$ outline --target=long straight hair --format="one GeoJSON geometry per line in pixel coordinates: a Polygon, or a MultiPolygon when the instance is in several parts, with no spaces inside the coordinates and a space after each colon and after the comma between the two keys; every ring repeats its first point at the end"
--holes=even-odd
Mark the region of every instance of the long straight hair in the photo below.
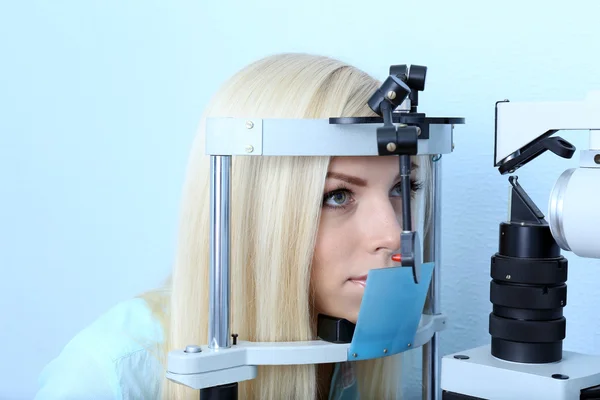
{"type": "MultiPolygon", "coordinates": [[[[360,70],[332,58],[299,53],[286,53],[266,57],[249,65],[237,73],[222,86],[205,112],[192,148],[184,188],[178,241],[174,269],[165,289],[143,295],[163,325],[165,341],[160,349],[163,363],[169,350],[184,348],[188,344],[206,344],[208,340],[209,299],[210,165],[205,150],[204,122],[207,117],[268,118],[325,118],[337,116],[375,116],[366,101],[382,83],[360,70]]],[[[312,306],[310,274],[321,211],[323,190],[330,157],[267,157],[237,156],[232,159],[231,225],[231,330],[239,335],[239,340],[276,342],[313,340],[317,337],[312,306]]],[[[259,366],[257,378],[239,384],[240,399],[318,399],[317,370],[315,365],[259,366]]],[[[399,398],[400,378],[400,356],[390,356],[385,358],[354,362],[361,398],[376,399],[399,398]]],[[[426,206],[429,190],[429,163],[414,156],[425,188],[413,203],[417,225],[426,228],[426,206]]],[[[197,399],[198,392],[165,380],[162,387],[164,399],[197,399]]],[[[231,132],[220,132],[226,138],[231,132]]]]}

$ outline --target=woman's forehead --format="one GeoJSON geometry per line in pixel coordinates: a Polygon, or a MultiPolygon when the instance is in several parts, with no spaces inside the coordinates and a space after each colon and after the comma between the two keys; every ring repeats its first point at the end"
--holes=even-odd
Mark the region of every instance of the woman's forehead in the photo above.
{"type": "MultiPolygon", "coordinates": [[[[356,174],[375,174],[384,172],[397,173],[400,167],[399,158],[395,156],[352,156],[350,157],[333,157],[330,163],[328,170],[330,172],[343,172],[347,173],[352,172],[356,174]]],[[[417,165],[413,165],[413,170],[417,165]]]]}

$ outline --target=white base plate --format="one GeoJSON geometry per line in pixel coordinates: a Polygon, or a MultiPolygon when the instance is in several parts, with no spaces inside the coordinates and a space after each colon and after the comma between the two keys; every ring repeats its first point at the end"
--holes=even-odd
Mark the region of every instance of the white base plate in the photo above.
{"type": "Polygon", "coordinates": [[[510,362],[498,359],[491,355],[491,346],[487,345],[462,352],[449,355],[442,358],[441,373],[441,388],[446,391],[491,400],[513,400],[517,399],[540,400],[578,400],[582,389],[600,385],[600,356],[596,356],[564,351],[562,360],[556,363],[542,364],[525,364],[510,362]],[[567,375],[570,379],[556,379],[551,376],[555,374],[567,375]],[[456,359],[455,355],[467,355],[470,359],[456,359]]]}

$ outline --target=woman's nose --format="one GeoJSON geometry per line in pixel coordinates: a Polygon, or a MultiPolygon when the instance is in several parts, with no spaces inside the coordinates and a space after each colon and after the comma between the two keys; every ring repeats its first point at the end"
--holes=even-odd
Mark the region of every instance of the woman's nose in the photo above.
{"type": "Polygon", "coordinates": [[[388,199],[387,202],[382,202],[372,206],[363,218],[365,229],[370,250],[374,252],[379,250],[394,251],[400,249],[401,223],[401,219],[388,199]]]}

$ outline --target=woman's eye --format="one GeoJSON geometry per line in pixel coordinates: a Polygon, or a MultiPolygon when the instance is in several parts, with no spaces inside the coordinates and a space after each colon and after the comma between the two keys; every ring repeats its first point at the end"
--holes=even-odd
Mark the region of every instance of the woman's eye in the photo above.
{"type": "MultiPolygon", "coordinates": [[[[414,197],[418,191],[422,189],[422,183],[415,180],[411,179],[410,183],[411,189],[411,197],[414,197]]],[[[399,182],[392,190],[390,194],[392,195],[390,196],[401,197],[402,195],[402,182],[399,182]]]]}
{"type": "Polygon", "coordinates": [[[343,192],[339,192],[331,195],[331,199],[338,205],[344,204],[347,198],[347,194],[343,192]]]}
{"type": "Polygon", "coordinates": [[[337,191],[326,196],[325,199],[325,205],[332,207],[338,207],[345,206],[346,204],[350,199],[349,200],[350,194],[346,191],[337,191]]]}

